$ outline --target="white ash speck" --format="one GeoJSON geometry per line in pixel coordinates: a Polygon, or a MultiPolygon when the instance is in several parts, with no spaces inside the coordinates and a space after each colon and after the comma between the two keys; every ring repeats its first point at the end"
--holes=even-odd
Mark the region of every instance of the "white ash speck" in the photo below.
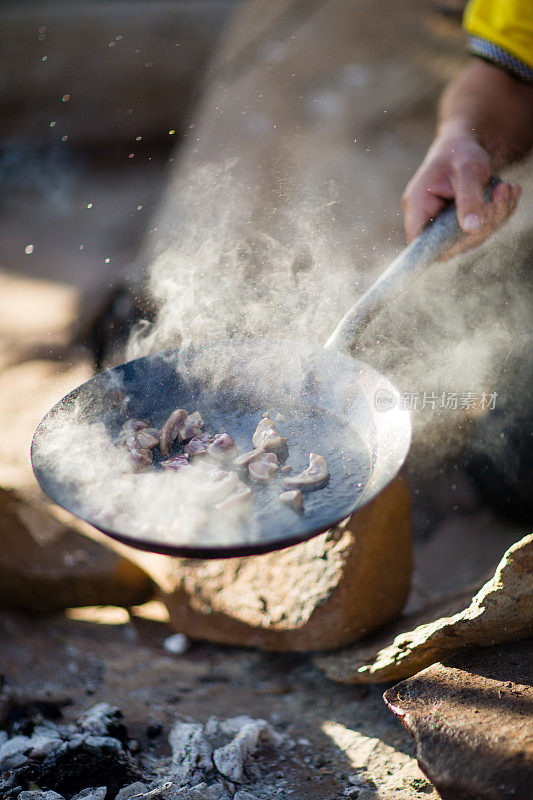
{"type": "Polygon", "coordinates": [[[190,646],[190,640],[184,634],[178,633],[166,638],[163,643],[163,647],[167,652],[178,655],[181,655],[187,652],[190,646]]]}

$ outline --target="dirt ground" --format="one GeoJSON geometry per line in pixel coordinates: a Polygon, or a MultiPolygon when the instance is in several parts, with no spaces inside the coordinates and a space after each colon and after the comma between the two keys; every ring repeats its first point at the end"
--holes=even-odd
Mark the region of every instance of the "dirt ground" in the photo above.
{"type": "MultiPolygon", "coordinates": [[[[160,605],[144,611],[72,610],[61,616],[40,617],[4,610],[0,614],[0,673],[5,685],[31,699],[65,700],[64,717],[70,721],[96,702],[105,701],[122,709],[130,735],[157,754],[169,752],[166,734],[174,719],[205,721],[211,715],[224,718],[241,714],[266,718],[297,741],[295,752],[263,755],[262,777],[251,786],[258,798],[271,797],[266,786],[279,785],[279,796],[303,800],[335,800],[351,796],[364,800],[407,800],[439,797],[417,766],[411,739],[381,701],[385,686],[355,687],[337,685],[326,679],[307,656],[281,655],[194,642],[184,655],[171,655],[162,648],[169,631],[160,605]],[[147,728],[160,722],[163,731],[154,737],[147,728]]],[[[43,150],[12,141],[1,164],[3,187],[0,210],[0,417],[4,429],[0,441],[0,485],[38,494],[27,456],[32,431],[40,418],[57,399],[92,373],[88,353],[80,352],[74,360],[58,358],[83,304],[133,260],[161,191],[171,147],[168,140],[151,145],[128,146],[80,150],[63,144],[43,150]],[[41,366],[36,378],[28,375],[38,361],[41,366]]],[[[446,463],[429,475],[411,465],[405,471],[413,492],[413,529],[415,541],[415,573],[407,610],[416,610],[434,597],[480,582],[494,567],[507,547],[524,534],[523,528],[498,520],[482,503],[459,468],[446,463]]],[[[420,156],[431,124],[431,110],[419,111],[420,135],[409,151],[412,162],[420,156]]],[[[379,150],[391,151],[384,137],[371,157],[379,160],[379,150]]],[[[399,187],[406,171],[402,161],[394,178],[399,187]]],[[[384,241],[393,212],[380,224],[384,241]]],[[[400,237],[396,213],[395,242],[400,237]]],[[[376,204],[383,200],[377,187],[376,204]]]]}
{"type": "MultiPolygon", "coordinates": [[[[136,618],[121,624],[99,624],[59,617],[40,620],[4,612],[0,618],[0,636],[3,641],[2,671],[8,686],[22,689],[29,699],[54,699],[71,701],[64,709],[65,720],[74,720],[80,712],[100,701],[110,702],[123,710],[129,734],[155,755],[170,753],[165,734],[176,719],[205,722],[212,715],[222,719],[242,714],[269,720],[275,728],[286,733],[298,743],[293,753],[264,754],[261,769],[265,785],[279,785],[281,797],[292,797],[298,800],[337,800],[350,785],[348,778],[353,774],[363,779],[360,799],[438,797],[423,776],[413,758],[412,740],[386,710],[381,698],[384,687],[340,687],[325,679],[306,656],[269,654],[197,643],[183,656],[170,656],[161,646],[169,631],[163,623],[136,618]],[[149,725],[162,724],[163,732],[154,739],[148,735],[149,725]]],[[[260,779],[248,787],[259,797],[270,797],[260,779]]]]}

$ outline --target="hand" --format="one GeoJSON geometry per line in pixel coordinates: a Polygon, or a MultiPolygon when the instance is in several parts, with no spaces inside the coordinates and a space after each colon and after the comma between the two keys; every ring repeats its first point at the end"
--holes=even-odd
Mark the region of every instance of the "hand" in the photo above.
{"type": "Polygon", "coordinates": [[[483,240],[506,220],[515,209],[520,193],[520,187],[503,182],[494,188],[492,202],[483,203],[483,192],[491,173],[491,162],[488,154],[478,143],[471,133],[451,124],[441,131],[430,148],[422,164],[406,188],[402,200],[407,241],[413,240],[442,209],[448,200],[455,200],[459,225],[468,236],[462,241],[460,249],[471,247],[483,240]]]}

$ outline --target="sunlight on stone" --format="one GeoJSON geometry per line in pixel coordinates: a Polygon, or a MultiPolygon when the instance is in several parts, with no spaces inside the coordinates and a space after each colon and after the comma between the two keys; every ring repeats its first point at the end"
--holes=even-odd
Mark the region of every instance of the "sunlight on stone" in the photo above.
{"type": "Polygon", "coordinates": [[[65,616],[69,619],[106,625],[120,625],[127,624],[130,619],[128,611],[124,608],[113,606],[89,606],[66,609],[65,616]]]}

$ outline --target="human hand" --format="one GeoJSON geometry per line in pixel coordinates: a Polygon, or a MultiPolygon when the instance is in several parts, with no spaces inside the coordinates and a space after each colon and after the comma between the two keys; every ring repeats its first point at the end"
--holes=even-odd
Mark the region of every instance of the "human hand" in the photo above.
{"type": "Polygon", "coordinates": [[[413,240],[431,220],[435,218],[449,200],[455,200],[459,223],[466,236],[455,251],[469,248],[482,241],[505,221],[515,209],[520,193],[520,187],[505,183],[498,184],[494,189],[491,202],[484,203],[483,193],[491,174],[491,164],[489,155],[479,144],[471,133],[451,124],[441,131],[430,148],[423,162],[405,190],[402,200],[405,229],[408,241],[413,240]]]}

